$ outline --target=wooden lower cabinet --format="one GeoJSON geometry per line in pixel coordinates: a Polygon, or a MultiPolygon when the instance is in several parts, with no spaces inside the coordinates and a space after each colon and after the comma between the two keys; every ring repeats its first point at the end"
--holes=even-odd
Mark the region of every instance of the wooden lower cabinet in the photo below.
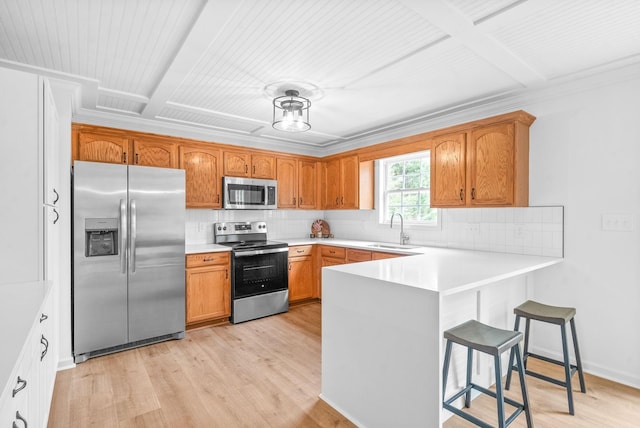
{"type": "Polygon", "coordinates": [[[349,248],[346,252],[346,263],[360,262],[364,261],[368,261],[372,260],[372,251],[357,249],[349,248]]]}
{"type": "Polygon", "coordinates": [[[186,322],[187,326],[228,318],[231,313],[230,257],[228,252],[205,253],[186,255],[186,322]]]}
{"type": "Polygon", "coordinates": [[[289,248],[289,272],[288,276],[289,286],[289,302],[296,302],[315,297],[316,284],[314,270],[313,245],[304,245],[300,246],[294,246],[289,248]]]}

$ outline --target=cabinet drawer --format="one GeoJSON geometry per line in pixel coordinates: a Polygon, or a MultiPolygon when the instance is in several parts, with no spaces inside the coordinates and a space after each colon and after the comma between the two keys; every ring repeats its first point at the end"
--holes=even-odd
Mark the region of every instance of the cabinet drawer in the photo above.
{"type": "Polygon", "coordinates": [[[313,245],[302,245],[300,246],[293,246],[289,248],[288,256],[291,257],[308,256],[312,254],[313,245]]]}
{"type": "Polygon", "coordinates": [[[372,256],[373,260],[377,260],[393,258],[400,257],[404,256],[404,254],[391,253],[381,252],[373,252],[372,256]]]}
{"type": "Polygon", "coordinates": [[[229,252],[223,252],[204,253],[194,254],[190,254],[186,256],[186,267],[197,267],[202,266],[224,264],[228,264],[230,260],[229,252]]]}
{"type": "Polygon", "coordinates": [[[354,262],[367,261],[372,260],[372,253],[371,251],[355,249],[349,248],[346,253],[346,258],[347,262],[354,262]]]}
{"type": "Polygon", "coordinates": [[[343,247],[325,246],[321,246],[321,257],[343,258],[344,260],[346,249],[343,247]]]}

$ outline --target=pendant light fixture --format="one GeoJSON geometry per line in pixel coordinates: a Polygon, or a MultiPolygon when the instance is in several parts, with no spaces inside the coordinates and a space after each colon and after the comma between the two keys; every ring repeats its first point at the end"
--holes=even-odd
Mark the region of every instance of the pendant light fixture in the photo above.
{"type": "Polygon", "coordinates": [[[309,99],[299,96],[298,90],[286,90],[284,96],[274,98],[273,103],[273,118],[272,125],[274,129],[290,132],[303,132],[308,130],[312,127],[309,122],[309,110],[311,103],[309,99]]]}

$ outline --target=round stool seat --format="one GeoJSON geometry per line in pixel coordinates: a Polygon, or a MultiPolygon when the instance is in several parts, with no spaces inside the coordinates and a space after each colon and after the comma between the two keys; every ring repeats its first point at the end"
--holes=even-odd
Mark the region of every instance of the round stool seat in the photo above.
{"type": "Polygon", "coordinates": [[[500,355],[504,352],[511,349],[515,344],[520,342],[522,337],[522,333],[518,331],[498,329],[484,324],[474,320],[470,320],[444,332],[444,338],[467,347],[478,350],[491,355],[500,355]]]}
{"type": "Polygon", "coordinates": [[[569,307],[562,307],[546,305],[535,301],[528,300],[514,309],[514,313],[523,317],[537,320],[554,324],[565,324],[574,318],[577,309],[569,307]]]}

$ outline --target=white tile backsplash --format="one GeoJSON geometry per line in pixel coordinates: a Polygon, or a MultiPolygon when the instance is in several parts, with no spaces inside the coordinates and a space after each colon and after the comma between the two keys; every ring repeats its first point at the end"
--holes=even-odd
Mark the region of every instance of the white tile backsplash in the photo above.
{"type": "MultiPolygon", "coordinates": [[[[410,244],[524,254],[563,257],[563,230],[564,208],[560,206],[546,207],[500,208],[468,208],[440,209],[441,228],[418,228],[406,226],[405,231],[410,237],[410,244]]],[[[391,229],[388,224],[379,224],[377,210],[217,210],[187,209],[186,238],[188,244],[213,243],[213,223],[227,221],[267,221],[270,239],[304,238],[309,236],[311,224],[315,219],[322,218],[328,222],[336,238],[384,242],[399,242],[399,222],[391,229]]]]}

